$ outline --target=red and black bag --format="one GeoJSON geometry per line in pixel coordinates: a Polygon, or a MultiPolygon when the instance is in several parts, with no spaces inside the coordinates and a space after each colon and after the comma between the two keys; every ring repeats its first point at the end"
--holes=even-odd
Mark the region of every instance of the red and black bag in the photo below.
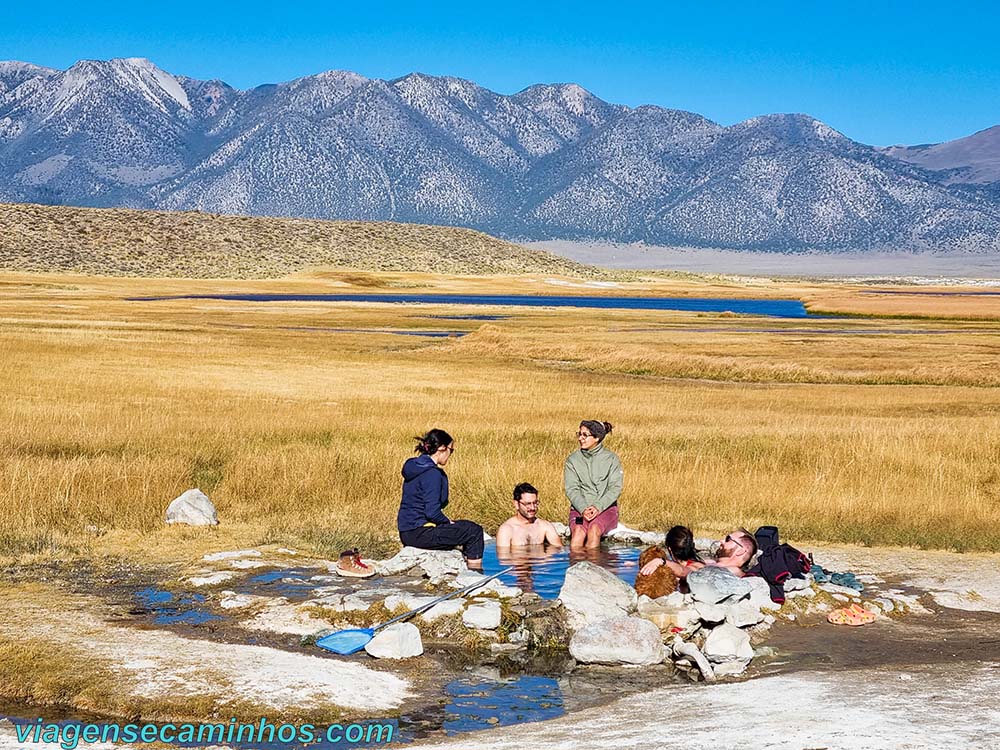
{"type": "Polygon", "coordinates": [[[811,562],[807,555],[787,544],[779,542],[777,527],[769,526],[758,529],[755,535],[760,551],[756,564],[748,571],[748,575],[755,575],[764,578],[769,585],[771,598],[776,604],[785,602],[784,582],[790,578],[804,578],[811,568],[811,562]]]}

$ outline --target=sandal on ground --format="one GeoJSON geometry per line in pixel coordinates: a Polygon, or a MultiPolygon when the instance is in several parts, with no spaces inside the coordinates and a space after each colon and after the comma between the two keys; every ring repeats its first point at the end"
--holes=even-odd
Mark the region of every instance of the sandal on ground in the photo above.
{"type": "Polygon", "coordinates": [[[334,567],[334,571],[339,575],[347,577],[366,578],[375,575],[375,570],[369,565],[363,562],[357,549],[352,549],[341,553],[340,557],[337,563],[334,567]]]}
{"type": "Polygon", "coordinates": [[[865,609],[861,604],[854,603],[847,608],[851,610],[863,621],[862,624],[869,624],[875,622],[877,618],[875,613],[865,609]]]}
{"type": "Polygon", "coordinates": [[[828,622],[838,625],[861,626],[875,622],[876,616],[872,613],[864,609],[859,605],[855,604],[848,607],[844,607],[833,610],[827,616],[828,622]]]}

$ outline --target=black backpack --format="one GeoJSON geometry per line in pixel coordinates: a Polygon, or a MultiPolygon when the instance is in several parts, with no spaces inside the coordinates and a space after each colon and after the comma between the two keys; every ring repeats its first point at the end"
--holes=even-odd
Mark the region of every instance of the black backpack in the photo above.
{"type": "Polygon", "coordinates": [[[758,529],[754,536],[758,544],[759,554],[756,564],[748,571],[748,575],[763,577],[769,585],[771,600],[779,604],[785,602],[784,581],[790,578],[804,578],[811,568],[811,562],[808,556],[786,543],[780,543],[777,528],[773,526],[766,526],[758,529]]]}

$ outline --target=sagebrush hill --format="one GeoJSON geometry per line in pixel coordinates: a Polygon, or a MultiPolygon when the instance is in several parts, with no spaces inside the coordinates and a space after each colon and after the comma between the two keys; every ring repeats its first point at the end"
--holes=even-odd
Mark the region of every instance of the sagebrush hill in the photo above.
{"type": "Polygon", "coordinates": [[[63,207],[22,204],[0,204],[0,269],[33,272],[67,272],[113,276],[201,278],[276,278],[313,268],[333,267],[373,271],[408,271],[478,275],[540,273],[585,277],[604,276],[601,270],[467,229],[386,222],[334,221],[215,215],[205,213],[63,207]]]}

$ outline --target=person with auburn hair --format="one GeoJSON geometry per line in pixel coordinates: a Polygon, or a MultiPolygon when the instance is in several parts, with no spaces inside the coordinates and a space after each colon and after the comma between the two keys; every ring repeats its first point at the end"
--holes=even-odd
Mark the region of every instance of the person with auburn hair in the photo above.
{"type": "Polygon", "coordinates": [[[654,546],[646,549],[640,555],[638,564],[641,569],[635,580],[634,586],[637,593],[654,599],[669,594],[678,589],[679,581],[686,577],[689,572],[705,566],[696,550],[692,531],[686,526],[678,525],[673,527],[666,533],[664,547],[654,546]]]}
{"type": "Polygon", "coordinates": [[[448,550],[460,546],[470,568],[481,569],[484,546],[484,533],[480,525],[468,520],[451,520],[443,512],[449,501],[448,477],[443,469],[455,451],[452,437],[442,429],[433,429],[417,439],[416,452],[421,455],[407,459],[402,468],[403,483],[401,504],[397,517],[397,526],[401,542],[407,546],[431,550],[448,550]]]}
{"type": "Polygon", "coordinates": [[[571,533],[570,548],[598,547],[603,537],[618,526],[618,500],[623,488],[623,471],[620,460],[616,454],[604,446],[604,439],[614,429],[610,423],[594,420],[583,420],[580,424],[576,435],[580,448],[569,455],[564,465],[564,491],[570,502],[569,523],[571,533]]]}

